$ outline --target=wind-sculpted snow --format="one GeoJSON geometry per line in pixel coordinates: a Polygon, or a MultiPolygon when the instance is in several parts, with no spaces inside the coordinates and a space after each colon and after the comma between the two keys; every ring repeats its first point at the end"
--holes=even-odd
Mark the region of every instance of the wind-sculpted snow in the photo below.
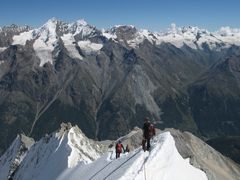
{"type": "Polygon", "coordinates": [[[67,179],[71,180],[75,180],[82,179],[80,180],[95,179],[95,180],[102,179],[111,179],[134,180],[141,180],[145,179],[145,175],[149,180],[154,180],[158,179],[165,180],[203,180],[207,179],[207,178],[204,172],[190,165],[188,159],[183,159],[176,149],[174,140],[170,133],[166,132],[157,136],[152,142],[153,144],[152,150],[150,152],[145,152],[140,148],[137,149],[129,153],[122,155],[120,159],[115,159],[115,153],[113,149],[109,150],[109,152],[104,155],[99,159],[90,164],[84,165],[85,164],[80,164],[74,168],[68,169],[60,176],[59,176],[58,180],[63,180],[67,179]]]}
{"type": "MultiPolygon", "coordinates": [[[[197,169],[190,165],[188,159],[184,160],[176,149],[174,140],[170,133],[166,132],[155,137],[152,141],[153,146],[150,152],[145,152],[139,147],[129,153],[122,154],[119,159],[115,159],[115,153],[114,146],[107,151],[104,155],[103,152],[106,151],[106,147],[97,142],[89,139],[84,135],[78,127],[72,127],[63,123],[61,130],[46,136],[32,146],[27,152],[18,159],[13,178],[17,180],[43,180],[41,179],[52,180],[54,179],[63,180],[115,179],[124,179],[139,180],[144,179],[145,173],[148,179],[156,179],[156,177],[165,180],[175,180],[173,179],[184,180],[193,179],[206,180],[206,175],[201,170],[197,169]]],[[[19,138],[17,138],[5,155],[1,157],[1,164],[0,169],[1,175],[1,179],[6,179],[10,170],[10,164],[18,153],[20,144],[19,138]]],[[[138,129],[136,129],[127,136],[122,138],[123,140],[138,133],[138,129]]]]}
{"type": "Polygon", "coordinates": [[[77,127],[70,127],[63,125],[61,130],[59,132],[48,135],[43,138],[32,147],[27,154],[25,159],[21,163],[13,179],[24,180],[31,180],[33,179],[38,180],[47,179],[51,180],[55,179],[66,169],[75,167],[78,164],[88,164],[100,157],[102,153],[101,146],[91,140],[89,140],[86,136],[82,134],[81,130],[77,127]]]}

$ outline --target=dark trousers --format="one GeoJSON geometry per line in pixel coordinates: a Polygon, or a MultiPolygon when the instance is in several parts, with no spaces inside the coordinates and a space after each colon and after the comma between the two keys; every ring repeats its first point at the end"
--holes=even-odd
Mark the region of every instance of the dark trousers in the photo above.
{"type": "Polygon", "coordinates": [[[116,159],[120,157],[120,153],[118,152],[116,152],[116,159]]]}
{"type": "Polygon", "coordinates": [[[144,140],[143,138],[142,144],[143,150],[146,151],[146,150],[149,151],[150,149],[150,138],[145,138],[144,140]],[[147,142],[147,146],[146,148],[146,144],[147,142]]]}

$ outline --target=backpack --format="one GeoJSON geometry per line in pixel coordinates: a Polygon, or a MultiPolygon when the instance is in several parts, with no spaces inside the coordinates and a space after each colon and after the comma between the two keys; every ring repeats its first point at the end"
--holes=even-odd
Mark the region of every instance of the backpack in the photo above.
{"type": "Polygon", "coordinates": [[[153,125],[154,124],[150,124],[149,129],[149,136],[151,137],[155,136],[155,129],[153,125]]]}
{"type": "Polygon", "coordinates": [[[118,143],[117,146],[116,151],[119,153],[123,152],[122,151],[122,144],[118,143]]]}

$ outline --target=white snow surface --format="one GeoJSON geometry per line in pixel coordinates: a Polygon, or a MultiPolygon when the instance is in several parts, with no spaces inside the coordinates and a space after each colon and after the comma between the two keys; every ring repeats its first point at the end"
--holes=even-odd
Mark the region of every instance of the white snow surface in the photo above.
{"type": "Polygon", "coordinates": [[[75,43],[76,43],[74,38],[72,34],[68,33],[70,34],[64,34],[61,38],[63,41],[64,45],[69,53],[69,54],[72,58],[76,58],[82,60],[83,58],[79,53],[76,47],[75,43]]]}
{"type": "Polygon", "coordinates": [[[34,37],[37,35],[35,33],[37,32],[34,30],[29,30],[31,31],[23,32],[18,35],[13,36],[13,43],[11,44],[15,45],[19,44],[20,45],[25,45],[27,40],[31,40],[35,38],[34,37]]]}
{"type": "MultiPolygon", "coordinates": [[[[107,152],[105,145],[101,145],[99,142],[88,139],[77,126],[62,129],[56,133],[46,136],[32,146],[30,148],[19,161],[20,164],[14,176],[14,179],[21,180],[88,180],[111,179],[130,180],[144,180],[145,178],[149,180],[155,180],[159,179],[164,180],[207,180],[206,174],[202,171],[189,164],[189,159],[183,159],[177,150],[174,139],[169,132],[165,132],[156,136],[151,142],[152,146],[150,152],[144,152],[141,147],[134,150],[129,153],[121,154],[120,159],[115,159],[115,148],[109,148],[107,152]]],[[[4,156],[1,157],[0,162],[0,179],[6,179],[9,171],[10,164],[19,150],[20,142],[18,138],[17,138],[4,156]]]]}
{"type": "Polygon", "coordinates": [[[129,45],[130,46],[134,48],[137,48],[139,44],[145,40],[145,39],[152,43],[154,43],[156,39],[156,37],[149,31],[145,29],[142,29],[140,30],[136,33],[135,38],[127,41],[129,45]]]}
{"type": "Polygon", "coordinates": [[[1,155],[0,162],[0,179],[2,180],[7,179],[10,168],[10,167],[12,163],[16,157],[16,156],[21,144],[19,135],[14,141],[10,147],[5,154],[4,153],[2,157],[1,155]]]}
{"type": "MultiPolygon", "coordinates": [[[[49,61],[53,65],[54,58],[53,51],[58,45],[60,37],[62,39],[67,50],[72,58],[82,59],[82,56],[78,52],[74,43],[78,44],[86,53],[88,55],[98,52],[104,44],[91,42],[91,38],[95,38],[99,35],[109,40],[111,39],[117,42],[125,42],[122,38],[118,39],[115,33],[108,30],[99,30],[89,24],[82,19],[72,23],[66,23],[53,18],[46,22],[42,27],[24,32],[14,36],[12,44],[16,44],[25,45],[28,40],[33,40],[34,42],[33,47],[40,60],[40,66],[42,66],[49,61]],[[60,30],[60,34],[56,32],[60,30]],[[78,38],[78,42],[74,41],[78,38]]],[[[160,45],[163,43],[169,43],[181,49],[185,45],[193,49],[198,49],[202,50],[205,46],[203,45],[208,45],[211,50],[220,51],[224,48],[228,48],[232,45],[240,46],[240,29],[227,27],[221,27],[218,31],[210,32],[207,30],[192,26],[178,27],[173,23],[170,28],[163,32],[151,32],[145,29],[140,29],[134,34],[132,38],[126,40],[128,46],[135,48],[138,48],[141,43],[146,40],[155,45],[160,45]]],[[[120,28],[124,25],[117,25],[112,28],[120,28]]]]}
{"type": "Polygon", "coordinates": [[[101,153],[100,147],[87,138],[83,134],[79,128],[76,126],[67,131],[55,133],[45,137],[38,142],[34,145],[32,147],[27,154],[25,159],[21,163],[17,172],[13,179],[26,180],[53,180],[57,178],[64,170],[75,167],[77,165],[82,164],[82,165],[91,163],[94,160],[100,157],[101,153]]]}
{"type": "Polygon", "coordinates": [[[112,33],[110,33],[104,30],[102,30],[102,32],[103,36],[104,36],[108,39],[113,39],[111,40],[117,39],[117,35],[112,33]]]}
{"type": "Polygon", "coordinates": [[[88,164],[78,164],[76,167],[67,169],[56,179],[61,180],[91,180],[107,179],[136,180],[144,180],[146,175],[146,179],[151,180],[155,180],[159,179],[164,180],[207,180],[206,174],[202,171],[190,165],[188,159],[183,159],[176,149],[175,142],[169,131],[164,133],[159,135],[153,140],[152,144],[152,149],[149,154],[149,152],[145,152],[140,148],[137,149],[129,153],[122,155],[119,159],[115,159],[115,153],[113,149],[105,154],[100,158],[93,162],[88,164]]]}
{"type": "Polygon", "coordinates": [[[19,134],[8,149],[7,150],[0,158],[0,180],[4,180],[9,178],[7,177],[12,174],[14,172],[21,162],[25,157],[27,153],[27,152],[34,142],[34,140],[25,136],[26,135],[19,134]]]}
{"type": "Polygon", "coordinates": [[[52,52],[57,45],[58,41],[56,32],[57,20],[53,19],[51,19],[39,29],[39,36],[36,40],[33,45],[33,47],[37,55],[40,59],[40,66],[43,66],[45,63],[50,62],[52,65],[53,63],[53,57],[52,52]]]}
{"type": "MultiPolygon", "coordinates": [[[[60,37],[63,41],[65,46],[69,53],[72,58],[82,59],[82,57],[77,50],[75,44],[74,46],[75,41],[74,36],[79,34],[83,40],[86,37],[94,37],[95,28],[87,24],[87,22],[83,20],[79,20],[73,23],[69,23],[69,24],[61,22],[54,18],[52,18],[45,23],[42,27],[25,32],[21,33],[18,35],[13,36],[13,45],[26,45],[27,40],[34,40],[33,47],[37,55],[40,60],[40,66],[42,66],[49,61],[53,65],[54,59],[53,51],[57,47],[59,42],[60,37]],[[62,35],[57,34],[57,29],[58,27],[65,30],[62,35]]],[[[100,44],[92,43],[85,43],[86,47],[84,48],[88,53],[95,52],[103,46],[100,44]]],[[[88,42],[90,41],[85,41],[88,42]]]]}
{"type": "Polygon", "coordinates": [[[219,30],[215,32],[210,32],[205,29],[201,29],[197,27],[190,26],[186,27],[178,27],[173,23],[169,29],[165,32],[160,32],[162,33],[156,32],[152,33],[146,30],[141,30],[136,33],[135,38],[128,40],[129,46],[135,48],[146,39],[150,42],[159,45],[164,42],[166,43],[170,43],[178,48],[180,48],[186,45],[193,49],[203,49],[203,44],[207,44],[208,45],[210,49],[218,51],[222,49],[223,48],[227,48],[231,45],[240,45],[240,29],[232,29],[229,27],[223,27],[219,30]]]}
{"type": "Polygon", "coordinates": [[[83,38],[92,34],[93,34],[95,30],[94,29],[92,26],[88,25],[86,21],[82,19],[80,20],[79,20],[74,23],[70,24],[70,29],[73,29],[74,30],[74,34],[72,35],[80,34],[82,35],[82,39],[83,38]]]}
{"type": "Polygon", "coordinates": [[[98,43],[94,43],[88,40],[84,41],[79,41],[78,44],[81,49],[85,51],[86,54],[90,54],[98,52],[103,46],[102,44],[98,43]]]}

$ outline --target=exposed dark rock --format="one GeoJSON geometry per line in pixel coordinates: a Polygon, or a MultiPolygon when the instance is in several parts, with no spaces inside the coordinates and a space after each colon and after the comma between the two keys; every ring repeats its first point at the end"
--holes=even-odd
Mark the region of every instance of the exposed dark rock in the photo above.
{"type": "MultiPolygon", "coordinates": [[[[0,155],[6,149],[18,133],[23,132],[38,139],[44,134],[49,133],[57,129],[62,122],[69,122],[80,127],[86,135],[92,138],[104,139],[108,138],[113,139],[124,134],[137,125],[141,126],[145,115],[151,118],[159,128],[174,127],[189,131],[203,138],[211,138],[228,135],[240,136],[240,128],[240,73],[240,49],[236,44],[220,50],[211,49],[207,43],[196,49],[192,48],[185,44],[180,49],[170,43],[162,43],[157,45],[146,38],[138,44],[137,48],[132,47],[127,43],[138,36],[138,30],[132,26],[117,26],[106,32],[115,37],[107,38],[100,30],[83,22],[79,22],[72,25],[56,20],[52,19],[50,23],[57,26],[52,33],[49,28],[35,30],[36,35],[26,41],[25,45],[11,45],[13,41],[13,36],[29,30],[29,27],[22,28],[16,27],[2,28],[0,35],[0,47],[6,48],[0,52],[0,155]],[[76,50],[78,57],[73,57],[62,36],[67,34],[72,37],[72,42],[68,42],[70,47],[76,50]],[[78,44],[80,41],[86,43],[86,47],[93,52],[87,54],[85,49],[78,44]],[[40,36],[44,40],[39,49],[34,46],[40,36]],[[45,37],[45,34],[50,34],[54,37],[45,37]],[[47,62],[39,66],[43,60],[47,62]]],[[[201,34],[196,37],[201,40],[201,34]]],[[[217,43],[220,49],[221,44],[217,43]]]]}

